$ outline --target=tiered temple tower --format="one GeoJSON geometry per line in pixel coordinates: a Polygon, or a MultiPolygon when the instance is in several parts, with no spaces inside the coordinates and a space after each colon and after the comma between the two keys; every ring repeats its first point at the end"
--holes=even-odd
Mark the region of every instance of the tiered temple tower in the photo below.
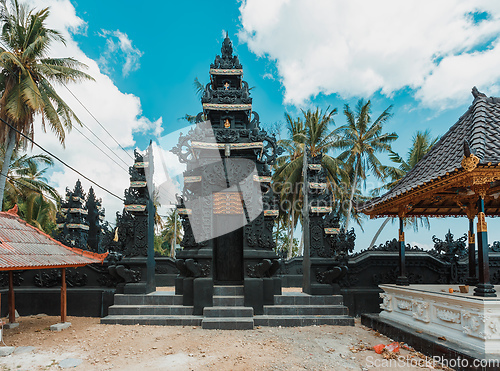
{"type": "Polygon", "coordinates": [[[87,245],[89,250],[98,253],[102,253],[106,252],[102,245],[103,231],[103,226],[105,222],[105,211],[102,207],[102,200],[97,198],[94,191],[92,187],[91,187],[88,194],[86,202],[86,208],[88,213],[87,218],[89,226],[87,245]]]}
{"type": "Polygon", "coordinates": [[[61,201],[61,211],[57,216],[57,223],[58,231],[55,238],[65,245],[82,249],[87,250],[87,245],[89,230],[89,224],[87,218],[88,213],[85,198],[85,194],[79,179],[76,183],[73,191],[66,187],[66,199],[61,201]]]}
{"type": "Polygon", "coordinates": [[[245,306],[253,306],[255,315],[262,313],[263,304],[272,304],[274,294],[281,294],[281,280],[272,277],[279,267],[278,257],[273,250],[274,244],[272,233],[275,218],[278,214],[277,200],[270,187],[271,175],[269,166],[275,161],[280,152],[275,139],[259,127],[259,116],[252,109],[252,100],[247,82],[242,79],[243,70],[238,57],[233,55],[232,43],[226,35],[220,53],[210,67],[210,81],[206,86],[202,97],[203,111],[198,114],[196,127],[186,135],[181,134],[178,145],[171,150],[188,166],[184,176],[184,189],[178,203],[178,211],[183,220],[184,237],[181,244],[183,249],[177,256],[177,265],[181,273],[176,282],[176,293],[183,295],[184,305],[194,305],[195,314],[200,313],[205,306],[213,306],[213,285],[244,285],[245,306]]]}
{"type": "Polygon", "coordinates": [[[353,251],[355,237],[354,230],[346,232],[340,225],[338,215],[333,209],[334,202],[332,193],[328,186],[325,169],[322,164],[323,154],[318,152],[314,157],[307,149],[303,165],[304,183],[304,202],[303,219],[304,241],[303,270],[303,292],[313,295],[325,295],[340,294],[340,287],[338,283],[347,273],[347,259],[348,253],[353,251]]]}

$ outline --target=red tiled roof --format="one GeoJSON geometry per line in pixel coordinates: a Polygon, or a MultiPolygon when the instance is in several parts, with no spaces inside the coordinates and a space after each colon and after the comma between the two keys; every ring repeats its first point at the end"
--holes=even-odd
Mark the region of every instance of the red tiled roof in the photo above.
{"type": "Polygon", "coordinates": [[[71,248],[64,245],[38,229],[30,225],[21,219],[12,212],[0,212],[0,271],[33,269],[75,267],[82,266],[93,263],[102,263],[107,254],[98,254],[75,248],[71,248]]]}

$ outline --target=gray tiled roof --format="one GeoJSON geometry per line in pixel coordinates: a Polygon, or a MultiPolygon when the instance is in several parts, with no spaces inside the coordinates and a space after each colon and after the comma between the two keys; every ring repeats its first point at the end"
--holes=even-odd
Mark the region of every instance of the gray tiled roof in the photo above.
{"type": "Polygon", "coordinates": [[[464,155],[464,140],[468,141],[471,150],[480,160],[479,164],[486,164],[490,162],[497,165],[500,161],[500,98],[492,97],[487,97],[473,88],[474,101],[469,108],[459,119],[442,137],[412,170],[407,173],[392,189],[382,196],[375,198],[363,205],[362,209],[372,207],[409,191],[430,181],[462,167],[461,162],[464,155]]]}

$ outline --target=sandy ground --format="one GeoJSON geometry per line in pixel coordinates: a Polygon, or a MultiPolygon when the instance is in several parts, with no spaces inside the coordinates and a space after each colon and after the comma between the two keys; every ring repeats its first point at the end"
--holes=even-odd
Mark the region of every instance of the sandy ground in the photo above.
{"type": "Polygon", "coordinates": [[[403,348],[400,353],[400,360],[385,359],[396,356],[388,353],[378,355],[370,348],[379,343],[388,344],[391,340],[361,325],[357,319],[355,327],[317,326],[298,328],[277,328],[265,327],[242,331],[203,330],[199,327],[177,327],[101,325],[98,318],[68,317],[73,326],[60,332],[49,331],[49,325],[59,322],[59,317],[37,315],[19,318],[20,326],[15,329],[4,330],[4,341],[7,346],[35,346],[35,351],[0,357],[0,370],[60,370],[59,362],[71,358],[83,361],[74,370],[235,370],[360,370],[433,369],[433,367],[421,367],[408,365],[411,360],[424,364],[425,356],[403,348]]]}

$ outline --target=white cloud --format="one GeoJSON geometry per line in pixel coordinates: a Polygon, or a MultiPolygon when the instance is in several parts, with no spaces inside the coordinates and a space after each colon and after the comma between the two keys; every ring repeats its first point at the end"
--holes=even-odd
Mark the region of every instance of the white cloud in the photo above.
{"type": "Polygon", "coordinates": [[[336,92],[346,99],[355,96],[367,97],[378,91],[389,97],[399,90],[408,87],[414,90],[418,99],[427,107],[444,108],[464,103],[470,100],[470,90],[474,84],[488,93],[497,92],[500,79],[500,69],[494,67],[500,53],[500,2],[493,0],[470,1],[462,0],[408,0],[404,1],[392,0],[367,1],[361,0],[318,0],[313,2],[304,0],[284,0],[270,2],[266,0],[244,0],[240,8],[242,28],[239,33],[239,40],[247,43],[250,50],[259,56],[274,60],[285,89],[284,103],[302,105],[319,93],[331,94],[336,92]],[[474,23],[472,13],[488,12],[488,18],[474,23]],[[482,51],[489,42],[489,47],[482,51]]]}
{"type": "MultiPolygon", "coordinates": [[[[89,66],[86,72],[95,78],[96,82],[85,82],[78,84],[67,84],[71,91],[99,121],[121,146],[127,149],[127,154],[120,147],[74,98],[64,86],[56,86],[59,93],[82,121],[104,142],[110,147],[119,158],[112,154],[85,128],[77,127],[106,153],[122,166],[120,167],[107,157],[75,130],[67,134],[65,149],[60,145],[51,132],[43,133],[39,124],[35,126],[35,141],[88,177],[122,198],[125,188],[129,187],[129,176],[127,167],[133,164],[133,149],[135,145],[134,133],[146,133],[152,136],[160,135],[162,119],[150,120],[142,115],[140,98],[131,94],[122,93],[108,76],[102,73],[96,61],[87,57],[72,38],[71,33],[85,27],[85,22],[76,16],[75,9],[69,0],[31,0],[38,10],[48,6],[52,9],[47,22],[48,26],[63,32],[66,39],[66,46],[54,43],[51,47],[50,54],[54,57],[73,57],[89,66]]],[[[49,183],[57,188],[60,193],[64,195],[65,187],[73,188],[77,179],[81,180],[86,192],[92,184],[56,161],[55,169],[49,176],[49,183]]],[[[95,186],[93,187],[97,196],[103,199],[103,205],[106,209],[106,218],[114,223],[114,213],[123,209],[123,202],[95,186]]],[[[38,153],[39,149],[34,148],[34,152],[38,153]]]]}
{"type": "Polygon", "coordinates": [[[130,72],[136,71],[140,66],[139,60],[143,53],[137,48],[132,45],[132,42],[126,34],[118,30],[113,31],[105,30],[101,30],[100,36],[106,38],[106,49],[100,57],[98,61],[101,67],[106,73],[110,72],[112,68],[111,65],[120,62],[124,59],[122,70],[122,76],[128,76],[130,72]]]}

